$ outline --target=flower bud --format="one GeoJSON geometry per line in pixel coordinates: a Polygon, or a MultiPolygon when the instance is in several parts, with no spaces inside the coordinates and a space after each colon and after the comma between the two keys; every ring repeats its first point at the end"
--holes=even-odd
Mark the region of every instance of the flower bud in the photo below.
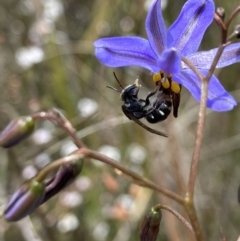
{"type": "Polygon", "coordinates": [[[240,38],[240,25],[239,24],[234,27],[234,31],[236,34],[236,38],[240,38]]]}
{"type": "Polygon", "coordinates": [[[162,215],[160,209],[156,209],[152,208],[149,214],[147,214],[144,218],[140,228],[140,241],[155,241],[157,238],[159,232],[159,228],[162,215]]]}
{"type": "Polygon", "coordinates": [[[43,199],[41,204],[45,202],[55,195],[61,191],[67,186],[72,183],[75,179],[80,173],[82,169],[83,165],[83,161],[81,158],[80,160],[73,162],[75,163],[66,164],[61,166],[58,171],[46,184],[46,193],[44,199],[43,199]]]}
{"type": "Polygon", "coordinates": [[[30,135],[34,130],[35,125],[35,121],[32,117],[28,116],[23,116],[25,117],[20,117],[10,122],[5,128],[0,135],[0,146],[1,146],[5,148],[9,148],[17,144],[30,135]]]}
{"type": "Polygon", "coordinates": [[[225,17],[225,9],[222,7],[218,7],[216,11],[217,14],[223,21],[225,17]]]}
{"type": "Polygon", "coordinates": [[[38,208],[42,201],[44,197],[45,193],[45,185],[42,183],[38,182],[34,180],[32,180],[28,182],[23,184],[13,195],[10,200],[4,212],[5,219],[10,222],[13,222],[18,221],[23,218],[30,214],[37,208],[38,208]]]}

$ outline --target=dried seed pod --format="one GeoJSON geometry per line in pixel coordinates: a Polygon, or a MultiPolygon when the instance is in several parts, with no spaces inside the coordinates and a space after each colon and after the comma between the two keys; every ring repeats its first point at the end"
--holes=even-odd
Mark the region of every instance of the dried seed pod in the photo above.
{"type": "Polygon", "coordinates": [[[152,208],[149,214],[146,215],[143,220],[140,229],[140,241],[155,241],[157,238],[159,231],[160,223],[162,215],[160,209],[156,209],[152,208]]]}
{"type": "Polygon", "coordinates": [[[4,147],[5,148],[9,148],[17,144],[29,136],[34,130],[35,125],[35,121],[32,117],[28,116],[23,116],[25,117],[20,117],[10,122],[1,133],[0,136],[0,146],[4,147]]]}
{"type": "Polygon", "coordinates": [[[13,222],[18,221],[23,218],[30,214],[37,208],[38,208],[42,201],[44,197],[45,193],[45,185],[42,183],[38,182],[34,180],[32,180],[28,182],[23,184],[12,196],[4,212],[5,219],[10,222],[13,222]]]}

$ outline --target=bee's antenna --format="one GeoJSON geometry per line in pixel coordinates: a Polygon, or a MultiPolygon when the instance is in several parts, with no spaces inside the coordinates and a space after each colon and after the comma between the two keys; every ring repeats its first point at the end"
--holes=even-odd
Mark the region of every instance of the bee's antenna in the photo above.
{"type": "Polygon", "coordinates": [[[119,90],[111,86],[106,86],[106,87],[111,89],[117,92],[121,92],[121,90],[119,90]]]}
{"type": "Polygon", "coordinates": [[[113,72],[114,76],[118,83],[121,88],[124,89],[117,77],[115,73],[116,72],[113,72]]]}

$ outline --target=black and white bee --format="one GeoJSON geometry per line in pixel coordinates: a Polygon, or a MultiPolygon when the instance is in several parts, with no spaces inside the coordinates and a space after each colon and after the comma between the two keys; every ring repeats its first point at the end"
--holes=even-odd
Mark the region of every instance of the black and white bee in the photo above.
{"type": "Polygon", "coordinates": [[[169,93],[163,90],[159,90],[159,85],[155,90],[151,92],[147,95],[146,99],[138,99],[138,95],[141,85],[138,84],[138,80],[136,80],[134,84],[129,85],[124,88],[119,81],[114,72],[114,75],[120,86],[122,90],[118,90],[112,87],[106,86],[116,91],[121,92],[121,100],[123,101],[122,110],[123,112],[129,119],[134,121],[141,126],[150,132],[161,136],[168,137],[165,133],[158,131],[147,126],[140,121],[141,118],[145,118],[148,122],[152,124],[157,123],[163,121],[168,117],[171,112],[172,108],[172,99],[169,93]]]}

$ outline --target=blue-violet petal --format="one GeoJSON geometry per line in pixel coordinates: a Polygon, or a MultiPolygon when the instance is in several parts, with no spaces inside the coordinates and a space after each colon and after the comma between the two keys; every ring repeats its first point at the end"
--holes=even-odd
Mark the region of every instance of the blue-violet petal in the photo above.
{"type": "Polygon", "coordinates": [[[135,66],[140,66],[149,70],[156,73],[159,69],[157,65],[156,56],[149,45],[148,41],[142,38],[136,37],[114,37],[112,38],[105,38],[95,41],[94,46],[96,47],[95,52],[96,57],[103,63],[107,66],[112,67],[135,66]]]}
{"type": "MultiPolygon", "coordinates": [[[[234,108],[234,107],[237,103],[235,99],[226,91],[217,78],[213,75],[209,83],[209,89],[208,94],[207,107],[212,109],[213,110],[221,112],[224,111],[228,111],[234,108]]],[[[198,101],[200,101],[201,89],[201,82],[192,70],[188,69],[186,69],[181,72],[181,74],[174,76],[174,80],[181,84],[186,88],[187,88],[194,98],[198,101]]],[[[206,75],[208,71],[208,70],[201,70],[201,74],[206,75]]]]}
{"type": "MultiPolygon", "coordinates": [[[[216,67],[219,68],[225,67],[229,65],[233,64],[240,61],[240,43],[235,43],[225,47],[224,51],[216,67]]],[[[219,48],[217,48],[207,51],[198,52],[186,57],[195,65],[196,68],[202,68],[206,69],[210,68],[210,67],[218,49],[219,48]]],[[[189,67],[184,64],[184,68],[188,68],[189,67]]]]}
{"type": "Polygon", "coordinates": [[[170,46],[178,49],[183,56],[186,56],[193,53],[197,51],[202,40],[204,34],[206,30],[213,20],[215,8],[214,4],[212,0],[188,0],[183,7],[181,12],[178,18],[171,26],[168,30],[168,39],[170,46]]]}
{"type": "Polygon", "coordinates": [[[153,4],[149,11],[146,21],[146,29],[149,41],[150,44],[153,49],[157,55],[160,55],[167,46],[167,34],[165,25],[161,10],[161,0],[156,0],[153,4]]]}

